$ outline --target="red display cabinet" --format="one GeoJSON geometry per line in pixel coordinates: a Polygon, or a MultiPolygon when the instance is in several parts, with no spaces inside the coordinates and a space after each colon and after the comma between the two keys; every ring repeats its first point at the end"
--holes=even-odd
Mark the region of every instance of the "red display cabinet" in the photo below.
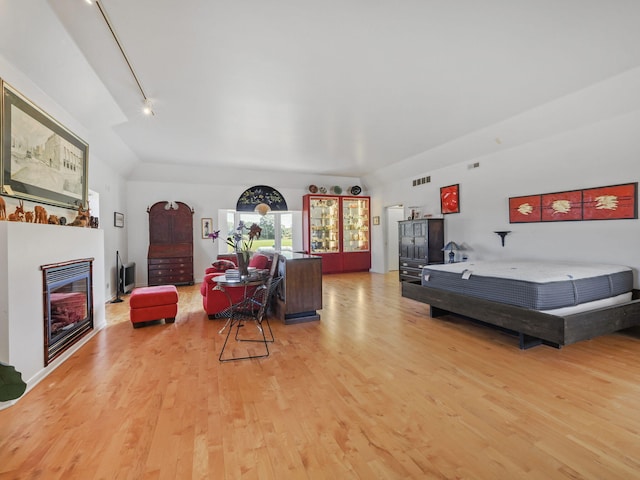
{"type": "Polygon", "coordinates": [[[371,266],[370,239],[370,197],[361,196],[345,196],[308,194],[303,197],[303,236],[304,248],[309,254],[322,256],[322,273],[332,273],[358,271],[368,271],[371,266]]]}

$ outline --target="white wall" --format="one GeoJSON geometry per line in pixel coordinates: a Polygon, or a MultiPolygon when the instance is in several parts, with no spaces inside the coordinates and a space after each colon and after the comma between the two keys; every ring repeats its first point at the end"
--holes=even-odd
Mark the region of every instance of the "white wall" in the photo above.
{"type": "Polygon", "coordinates": [[[106,324],[104,286],[104,233],[99,229],[14,222],[0,222],[0,266],[2,270],[0,321],[0,361],[14,365],[30,388],[64,360],[106,324]],[[81,343],[76,344],[45,368],[43,348],[44,342],[43,279],[40,265],[93,257],[94,330],[92,334],[85,337],[81,343]]]}
{"type": "MultiPolygon", "coordinates": [[[[640,181],[640,136],[637,131],[640,124],[640,110],[629,113],[505,150],[501,152],[471,159],[453,166],[425,173],[431,175],[432,183],[416,187],[410,187],[413,176],[405,180],[372,189],[371,193],[379,210],[374,210],[371,215],[378,215],[383,204],[423,205],[423,212],[438,215],[440,211],[439,188],[456,183],[460,185],[460,214],[445,215],[445,240],[468,244],[472,250],[468,252],[470,259],[520,258],[603,262],[628,265],[634,268],[635,288],[639,288],[640,252],[638,241],[640,234],[640,220],[611,220],[518,224],[509,224],[508,197],[562,191],[640,181]],[[510,230],[503,248],[495,230],[510,230]],[[480,168],[470,169],[469,163],[480,162],[480,168]]],[[[384,272],[384,259],[380,238],[374,236],[373,271],[384,272]]]]}
{"type": "Polygon", "coordinates": [[[116,251],[119,251],[122,258],[127,258],[128,252],[127,224],[124,228],[118,228],[114,226],[114,212],[119,212],[127,215],[126,194],[127,190],[125,181],[120,174],[112,169],[98,157],[90,154],[89,173],[89,188],[100,194],[100,208],[99,229],[104,232],[104,259],[105,263],[103,284],[105,289],[104,296],[108,300],[116,296],[116,268],[115,261],[116,251]]]}

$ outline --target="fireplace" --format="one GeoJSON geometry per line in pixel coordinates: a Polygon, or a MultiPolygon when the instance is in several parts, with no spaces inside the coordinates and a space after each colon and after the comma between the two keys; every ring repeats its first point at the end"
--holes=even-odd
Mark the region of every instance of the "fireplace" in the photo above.
{"type": "Polygon", "coordinates": [[[45,367],[59,355],[93,329],[93,281],[92,277],[93,263],[93,258],[74,260],[66,262],[41,266],[43,274],[44,324],[44,361],[45,367]]]}

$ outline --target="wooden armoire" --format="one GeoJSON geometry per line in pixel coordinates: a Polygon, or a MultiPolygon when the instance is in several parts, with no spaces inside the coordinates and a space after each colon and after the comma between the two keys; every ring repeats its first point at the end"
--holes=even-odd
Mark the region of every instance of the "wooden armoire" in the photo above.
{"type": "Polygon", "coordinates": [[[193,265],[193,210],[183,202],[171,202],[161,201],[148,208],[149,220],[148,278],[148,286],[163,285],[190,285],[194,284],[193,265]]]}
{"type": "Polygon", "coordinates": [[[421,272],[423,267],[432,264],[444,264],[444,219],[416,219],[416,220],[399,221],[399,281],[421,282],[421,272]]]}

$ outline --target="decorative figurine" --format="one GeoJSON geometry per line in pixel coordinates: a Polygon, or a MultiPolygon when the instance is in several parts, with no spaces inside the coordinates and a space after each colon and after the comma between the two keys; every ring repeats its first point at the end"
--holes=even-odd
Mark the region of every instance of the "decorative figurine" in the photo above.
{"type": "Polygon", "coordinates": [[[37,205],[34,207],[35,217],[35,223],[40,223],[44,224],[48,223],[47,211],[44,207],[37,205]]]}
{"type": "Polygon", "coordinates": [[[16,206],[16,211],[8,216],[8,220],[10,221],[19,222],[23,222],[24,220],[23,215],[24,217],[24,208],[23,201],[19,199],[19,204],[20,205],[16,206]]]}
{"type": "Polygon", "coordinates": [[[73,222],[68,225],[73,226],[89,227],[90,211],[87,207],[86,211],[81,204],[78,208],[78,213],[76,217],[73,222]]]}

